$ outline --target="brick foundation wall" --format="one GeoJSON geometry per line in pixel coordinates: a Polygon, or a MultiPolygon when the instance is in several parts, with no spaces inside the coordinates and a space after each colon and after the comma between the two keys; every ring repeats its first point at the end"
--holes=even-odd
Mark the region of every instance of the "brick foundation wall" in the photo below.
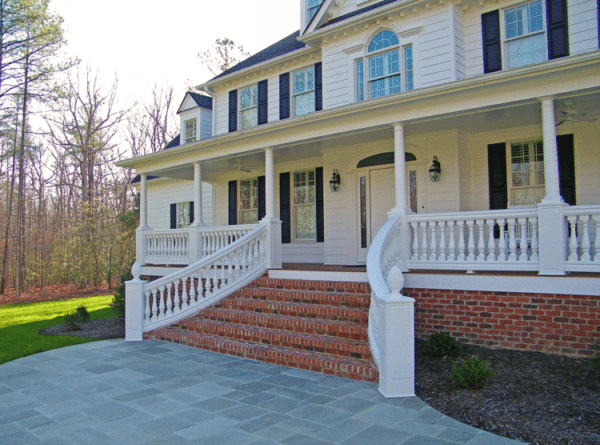
{"type": "Polygon", "coordinates": [[[579,357],[588,357],[596,351],[592,347],[600,341],[600,296],[561,295],[452,290],[404,289],[402,293],[415,299],[415,335],[420,338],[427,338],[431,333],[444,331],[449,333],[459,341],[488,347],[536,351],[579,357]]]}

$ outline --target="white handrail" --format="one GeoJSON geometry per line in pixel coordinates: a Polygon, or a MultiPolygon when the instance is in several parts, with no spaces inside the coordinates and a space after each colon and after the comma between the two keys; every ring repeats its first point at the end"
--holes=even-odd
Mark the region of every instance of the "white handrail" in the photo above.
{"type": "Polygon", "coordinates": [[[253,230],[222,249],[181,270],[144,285],[142,290],[143,332],[147,332],[176,322],[216,302],[253,281],[267,270],[267,245],[268,231],[267,224],[261,224],[253,230]]]}

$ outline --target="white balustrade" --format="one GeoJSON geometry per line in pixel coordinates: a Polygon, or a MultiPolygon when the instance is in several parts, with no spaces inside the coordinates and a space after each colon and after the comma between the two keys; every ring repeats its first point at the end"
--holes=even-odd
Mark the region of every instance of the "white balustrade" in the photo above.
{"type": "Polygon", "coordinates": [[[565,270],[570,271],[600,271],[600,206],[572,206],[565,210],[566,227],[567,233],[566,265],[565,270]]]}
{"type": "Polygon", "coordinates": [[[409,257],[409,268],[414,269],[481,270],[537,270],[539,262],[538,222],[536,209],[521,209],[515,210],[427,214],[411,214],[408,218],[412,239],[412,245],[409,257]]]}
{"type": "MultiPolygon", "coordinates": [[[[141,310],[143,319],[143,333],[176,322],[221,299],[257,278],[267,270],[268,260],[268,229],[267,224],[261,224],[245,235],[229,234],[238,238],[218,251],[179,271],[143,285],[141,310]]],[[[217,236],[208,239],[217,240],[217,236]]]]}
{"type": "Polygon", "coordinates": [[[202,256],[204,257],[214,253],[228,245],[255,229],[257,227],[256,223],[251,225],[222,226],[208,227],[204,227],[200,229],[202,252],[202,256]]]}

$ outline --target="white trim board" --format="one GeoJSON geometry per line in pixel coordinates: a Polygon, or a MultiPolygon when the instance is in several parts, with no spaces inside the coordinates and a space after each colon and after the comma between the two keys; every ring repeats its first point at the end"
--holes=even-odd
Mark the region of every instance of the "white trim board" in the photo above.
{"type": "Polygon", "coordinates": [[[324,271],[309,271],[285,270],[279,269],[281,270],[269,270],[269,278],[278,279],[300,280],[307,281],[323,281],[346,282],[368,282],[367,272],[346,272],[324,271]]]}
{"type": "Polygon", "coordinates": [[[405,288],[445,290],[483,291],[494,292],[526,293],[545,294],[600,296],[600,277],[574,277],[564,276],[560,277],[542,276],[513,276],[475,275],[433,274],[405,273],[405,288]]]}

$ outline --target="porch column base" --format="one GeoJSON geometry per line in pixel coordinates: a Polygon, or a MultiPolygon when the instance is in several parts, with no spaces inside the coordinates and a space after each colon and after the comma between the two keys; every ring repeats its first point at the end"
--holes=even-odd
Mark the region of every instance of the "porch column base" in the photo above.
{"type": "Polygon", "coordinates": [[[382,322],[383,344],[380,351],[379,383],[378,390],[385,398],[406,397],[415,397],[414,384],[414,370],[415,366],[414,349],[414,299],[400,295],[392,295],[388,299],[380,301],[383,318],[382,322]]]}
{"type": "Polygon", "coordinates": [[[538,205],[539,248],[539,275],[549,275],[556,276],[565,275],[565,264],[567,249],[567,230],[564,215],[564,211],[567,205],[563,203],[547,204],[543,203],[538,205]]]}
{"type": "Polygon", "coordinates": [[[274,217],[267,216],[261,220],[261,223],[267,223],[267,240],[267,265],[269,269],[282,269],[281,236],[281,221],[274,217]]]}
{"type": "Polygon", "coordinates": [[[143,341],[143,322],[144,310],[143,287],[147,282],[137,278],[126,282],[125,297],[125,341],[143,341]]]}

